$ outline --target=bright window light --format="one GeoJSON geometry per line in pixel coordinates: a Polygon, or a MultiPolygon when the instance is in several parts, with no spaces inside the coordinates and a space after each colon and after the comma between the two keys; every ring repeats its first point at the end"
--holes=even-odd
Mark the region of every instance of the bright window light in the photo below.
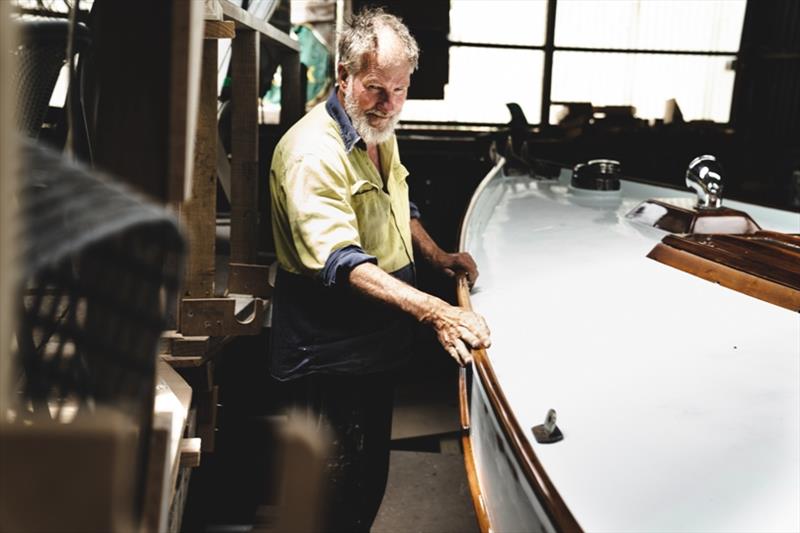
{"type": "Polygon", "coordinates": [[[735,73],[726,68],[733,56],[702,56],[576,52],[555,52],[553,63],[552,100],[567,102],[591,102],[594,106],[613,105],[632,105],[636,107],[636,117],[650,119],[663,117],[667,100],[674,98],[678,103],[685,120],[708,119],[723,123],[728,122],[735,73]]]}
{"type": "Polygon", "coordinates": [[[738,51],[747,0],[563,0],[558,2],[556,17],[555,46],[633,49],[715,51],[738,51]]]}
{"type": "MultiPolygon", "coordinates": [[[[639,118],[663,118],[667,100],[676,99],[686,120],[711,120],[728,123],[735,73],[728,68],[735,56],[683,55],[557,51],[553,55],[551,100],[557,102],[590,102],[595,105],[633,105],[639,118]]],[[[555,47],[708,52],[738,52],[747,0],[557,0],[555,47]]],[[[507,123],[510,117],[505,107],[506,102],[518,102],[531,123],[539,123],[542,92],[544,53],[540,50],[464,47],[453,45],[450,50],[449,80],[443,100],[409,100],[404,111],[403,120],[497,123],[507,123]]],[[[547,2],[543,0],[450,0],[450,41],[502,45],[542,46],[545,41],[547,2]]]]}
{"type": "Polygon", "coordinates": [[[547,2],[542,0],[451,0],[450,9],[450,40],[457,42],[469,42],[537,46],[543,45],[545,41],[547,2]]]}
{"type": "Polygon", "coordinates": [[[410,100],[405,103],[402,116],[404,120],[494,123],[507,123],[511,119],[505,104],[509,102],[519,103],[530,123],[538,123],[540,118],[542,73],[544,53],[536,50],[502,49],[452,46],[450,50],[450,79],[445,88],[444,100],[410,100]]]}

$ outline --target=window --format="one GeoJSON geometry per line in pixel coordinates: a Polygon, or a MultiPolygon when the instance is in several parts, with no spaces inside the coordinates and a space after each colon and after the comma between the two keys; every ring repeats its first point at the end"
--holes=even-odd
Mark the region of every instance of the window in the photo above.
{"type": "Polygon", "coordinates": [[[404,121],[506,123],[510,118],[504,103],[517,102],[532,124],[543,119],[554,123],[563,102],[590,102],[596,106],[635,106],[637,117],[651,119],[663,117],[667,101],[675,98],[686,120],[702,119],[728,122],[735,73],[729,67],[737,56],[747,0],[555,0],[556,14],[549,47],[547,30],[548,2],[544,0],[451,0],[450,77],[443,100],[409,100],[404,111],[404,121]],[[548,70],[548,54],[553,60],[548,70]]]}
{"type": "Polygon", "coordinates": [[[506,102],[517,102],[531,122],[538,122],[541,112],[541,98],[547,2],[543,0],[450,0],[450,64],[449,80],[443,100],[408,100],[403,111],[403,119],[417,121],[447,121],[467,123],[506,123],[510,117],[505,106],[506,102]]]}

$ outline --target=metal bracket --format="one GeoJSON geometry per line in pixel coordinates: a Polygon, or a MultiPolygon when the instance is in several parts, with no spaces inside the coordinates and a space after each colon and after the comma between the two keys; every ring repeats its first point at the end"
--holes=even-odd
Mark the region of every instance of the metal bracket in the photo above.
{"type": "Polygon", "coordinates": [[[557,442],[563,439],[563,434],[557,426],[556,423],[556,411],[553,409],[549,409],[545,420],[544,424],[535,426],[532,429],[536,441],[543,444],[548,444],[557,442]]]}
{"type": "Polygon", "coordinates": [[[182,299],[181,306],[180,325],[182,334],[188,336],[198,336],[202,335],[215,336],[229,336],[256,335],[261,332],[265,314],[265,302],[257,297],[250,300],[237,312],[237,300],[230,298],[208,298],[190,299],[182,299]],[[248,317],[243,321],[238,320],[243,315],[248,317]]]}
{"type": "Polygon", "coordinates": [[[228,293],[247,294],[262,298],[269,298],[272,294],[273,288],[269,283],[269,266],[239,263],[229,263],[228,293]]]}

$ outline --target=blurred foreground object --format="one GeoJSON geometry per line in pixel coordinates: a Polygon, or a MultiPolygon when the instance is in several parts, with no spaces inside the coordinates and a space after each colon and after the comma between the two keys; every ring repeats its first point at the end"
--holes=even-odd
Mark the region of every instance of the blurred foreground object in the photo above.
{"type": "Polygon", "coordinates": [[[0,450],[2,473],[0,481],[0,522],[8,531],[130,531],[138,522],[142,507],[153,417],[157,344],[169,306],[174,305],[182,267],[184,244],[174,218],[164,209],[151,205],[126,188],[63,159],[60,155],[28,142],[22,145],[19,201],[20,231],[20,276],[12,300],[20,311],[17,327],[10,409],[0,414],[0,450]]]}

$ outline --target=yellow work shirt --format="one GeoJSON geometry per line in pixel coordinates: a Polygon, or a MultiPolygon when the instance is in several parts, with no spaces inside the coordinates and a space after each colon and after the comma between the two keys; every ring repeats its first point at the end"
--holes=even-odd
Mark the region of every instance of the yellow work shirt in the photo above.
{"type": "Polygon", "coordinates": [[[385,182],[371,161],[363,144],[357,142],[352,126],[332,117],[324,103],[319,103],[286,133],[275,148],[270,173],[273,230],[278,262],[283,269],[291,273],[319,277],[332,253],[347,246],[360,247],[367,254],[376,258],[378,266],[387,272],[394,272],[414,262],[410,226],[410,212],[406,168],[400,163],[395,136],[378,146],[385,182]]]}

